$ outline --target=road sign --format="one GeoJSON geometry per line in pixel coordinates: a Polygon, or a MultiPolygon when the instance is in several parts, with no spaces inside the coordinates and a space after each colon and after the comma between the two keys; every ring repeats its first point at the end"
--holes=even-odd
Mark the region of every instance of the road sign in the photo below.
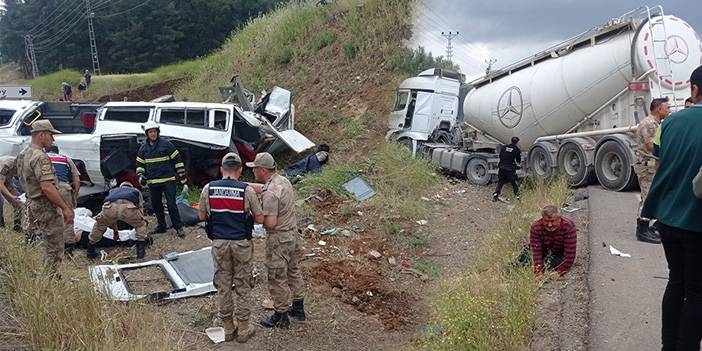
{"type": "Polygon", "coordinates": [[[32,89],[30,85],[0,85],[0,99],[30,99],[32,96],[32,89]]]}

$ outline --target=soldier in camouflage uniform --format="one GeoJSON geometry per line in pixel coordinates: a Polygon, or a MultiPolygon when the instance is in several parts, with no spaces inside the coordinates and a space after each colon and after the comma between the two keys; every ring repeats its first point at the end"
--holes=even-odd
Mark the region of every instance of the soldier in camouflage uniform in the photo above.
{"type": "Polygon", "coordinates": [[[265,327],[289,328],[289,316],[301,321],[306,319],[303,296],[304,290],[304,283],[299,265],[301,254],[301,239],[299,235],[295,210],[295,195],[290,181],[276,173],[276,165],[272,156],[268,153],[259,153],[253,162],[247,164],[253,171],[257,180],[265,182],[261,195],[264,219],[263,224],[268,234],[266,240],[266,265],[268,273],[269,292],[274,303],[275,313],[270,317],[259,322],[265,327]]]}
{"type": "MultiPolygon", "coordinates": [[[[21,210],[23,205],[19,198],[19,194],[12,182],[13,178],[17,176],[16,159],[14,156],[0,156],[0,192],[7,203],[13,207],[13,228],[16,232],[21,230],[20,224],[21,210]]],[[[5,226],[3,213],[4,201],[0,198],[0,226],[5,226]]]]}
{"type": "Polygon", "coordinates": [[[223,179],[211,182],[203,188],[200,199],[199,219],[208,221],[207,230],[208,237],[212,240],[212,252],[215,271],[213,280],[219,295],[219,314],[223,321],[225,332],[225,341],[233,340],[236,332],[236,342],[245,342],[254,335],[255,329],[249,322],[251,307],[254,303],[251,294],[253,286],[253,243],[251,239],[254,220],[263,221],[262,210],[254,188],[238,180],[242,171],[241,158],[235,153],[228,153],[222,160],[221,170],[223,179]],[[236,309],[232,294],[232,290],[236,292],[238,302],[236,309]],[[232,319],[236,314],[236,322],[232,319]]]}
{"type": "Polygon", "coordinates": [[[63,258],[64,250],[64,240],[63,236],[65,225],[73,225],[73,210],[62,199],[57,189],[56,175],[51,162],[44,150],[54,142],[53,134],[61,133],[54,129],[49,120],[40,120],[32,123],[32,132],[31,142],[17,157],[16,161],[18,174],[21,184],[26,192],[28,200],[28,219],[31,228],[44,237],[46,254],[46,260],[51,269],[56,272],[63,258]]]}
{"type": "MultiPolygon", "coordinates": [[[[651,183],[656,172],[656,162],[652,154],[655,134],[661,122],[670,114],[670,110],[667,98],[655,98],[651,103],[650,108],[651,114],[639,123],[636,133],[636,137],[638,146],[635,152],[637,158],[634,169],[638,179],[641,192],[640,198],[639,211],[648,193],[651,183]]],[[[639,241],[654,243],[660,243],[660,236],[649,225],[650,219],[638,217],[637,224],[636,236],[639,241]]]]}

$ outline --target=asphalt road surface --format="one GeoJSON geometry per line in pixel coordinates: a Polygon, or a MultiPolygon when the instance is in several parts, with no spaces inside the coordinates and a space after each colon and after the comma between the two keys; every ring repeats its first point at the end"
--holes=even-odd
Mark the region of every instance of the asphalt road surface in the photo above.
{"type": "Polygon", "coordinates": [[[591,292],[590,313],[590,350],[661,350],[661,301],[667,280],[668,270],[662,246],[640,242],[635,239],[636,218],[638,203],[638,192],[627,193],[607,191],[599,186],[589,186],[589,208],[590,212],[589,235],[591,254],[588,281],[591,292]],[[622,252],[630,254],[631,258],[618,257],[610,254],[609,245],[622,252]]]}

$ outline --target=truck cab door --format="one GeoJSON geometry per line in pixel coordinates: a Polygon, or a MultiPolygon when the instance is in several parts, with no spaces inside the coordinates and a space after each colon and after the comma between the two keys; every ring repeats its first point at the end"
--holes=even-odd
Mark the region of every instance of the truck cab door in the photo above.
{"type": "MultiPolygon", "coordinates": [[[[433,111],[432,112],[433,99],[435,94],[430,92],[416,91],[416,99],[410,102],[410,107],[412,106],[412,102],[414,102],[411,130],[414,132],[425,133],[429,133],[433,130],[431,123],[433,111]]],[[[408,108],[408,114],[411,112],[408,108]]]]}

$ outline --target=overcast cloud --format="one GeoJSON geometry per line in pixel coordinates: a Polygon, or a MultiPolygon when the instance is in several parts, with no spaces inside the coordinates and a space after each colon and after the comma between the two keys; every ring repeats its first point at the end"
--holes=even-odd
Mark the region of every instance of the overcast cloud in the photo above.
{"type": "MultiPolygon", "coordinates": [[[[415,21],[415,34],[409,44],[413,47],[422,46],[437,56],[446,56],[446,39],[441,36],[441,32],[457,31],[461,34],[454,39],[454,61],[460,65],[462,71],[470,76],[477,76],[484,72],[487,65],[484,61],[491,57],[497,59],[496,67],[504,66],[608,21],[645,4],[631,0],[592,0],[588,1],[564,0],[513,0],[505,1],[483,0],[417,0],[417,17],[415,21]]],[[[699,15],[702,4],[694,0],[670,0],[663,3],[665,13],[674,15],[686,21],[701,34],[702,32],[702,16],[699,15]]]]}

